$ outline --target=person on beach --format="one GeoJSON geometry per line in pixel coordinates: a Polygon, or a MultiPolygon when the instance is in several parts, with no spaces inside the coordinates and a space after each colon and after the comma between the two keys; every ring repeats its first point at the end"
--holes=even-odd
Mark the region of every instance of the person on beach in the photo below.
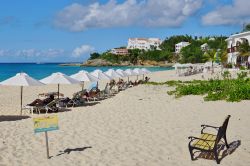
{"type": "Polygon", "coordinates": [[[120,85],[124,83],[124,80],[123,79],[119,79],[119,82],[118,80],[117,85],[120,85]]]}
{"type": "Polygon", "coordinates": [[[112,86],[116,85],[116,81],[113,79],[112,79],[109,84],[111,86],[112,86]]]}
{"type": "Polygon", "coordinates": [[[32,103],[28,104],[30,106],[41,106],[46,105],[54,100],[54,95],[50,95],[49,97],[43,100],[39,99],[34,100],[32,103]]]}
{"type": "Polygon", "coordinates": [[[150,78],[146,76],[145,79],[146,84],[148,82],[150,78]]]}

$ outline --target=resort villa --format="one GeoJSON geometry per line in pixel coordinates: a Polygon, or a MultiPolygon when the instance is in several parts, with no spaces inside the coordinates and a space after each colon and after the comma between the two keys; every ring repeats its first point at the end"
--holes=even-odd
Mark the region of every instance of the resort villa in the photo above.
{"type": "Polygon", "coordinates": [[[191,44],[188,42],[181,42],[176,44],[175,45],[175,53],[180,53],[181,49],[191,44]]]}
{"type": "Polygon", "coordinates": [[[248,42],[249,44],[250,38],[250,31],[246,32],[245,32],[237,34],[232,35],[228,38],[226,40],[227,42],[227,46],[228,58],[227,62],[236,65],[236,64],[241,65],[245,62],[248,61],[249,63],[250,59],[249,57],[243,57],[245,58],[238,56],[240,55],[239,50],[239,46],[244,42],[248,42]]]}
{"type": "Polygon", "coordinates": [[[145,49],[143,50],[157,49],[159,50],[160,48],[159,47],[162,42],[161,39],[157,38],[129,38],[128,41],[127,49],[141,49],[139,50],[145,49]]]}
{"type": "Polygon", "coordinates": [[[129,54],[128,49],[124,48],[113,48],[115,49],[111,49],[110,53],[117,55],[128,55],[129,54]]]}
{"type": "Polygon", "coordinates": [[[208,44],[206,43],[205,43],[201,45],[201,50],[203,51],[207,51],[209,48],[208,44]]]}

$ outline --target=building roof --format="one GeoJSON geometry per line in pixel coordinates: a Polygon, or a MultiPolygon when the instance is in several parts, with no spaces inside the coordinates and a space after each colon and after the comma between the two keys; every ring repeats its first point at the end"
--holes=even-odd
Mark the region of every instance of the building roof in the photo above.
{"type": "Polygon", "coordinates": [[[226,41],[231,40],[233,38],[239,37],[243,36],[250,35],[250,31],[246,31],[248,32],[237,33],[239,34],[234,34],[230,36],[228,36],[230,37],[226,39],[226,41]]]}
{"type": "Polygon", "coordinates": [[[129,40],[140,40],[145,41],[156,40],[161,41],[161,39],[159,38],[129,38],[129,40]]]}
{"type": "Polygon", "coordinates": [[[205,43],[201,45],[201,47],[205,47],[209,45],[206,43],[205,43]]]}
{"type": "Polygon", "coordinates": [[[191,43],[188,42],[179,42],[181,43],[177,43],[176,45],[189,44],[191,43]]]}
{"type": "Polygon", "coordinates": [[[129,49],[126,48],[113,48],[113,50],[119,50],[124,51],[129,49]]]}

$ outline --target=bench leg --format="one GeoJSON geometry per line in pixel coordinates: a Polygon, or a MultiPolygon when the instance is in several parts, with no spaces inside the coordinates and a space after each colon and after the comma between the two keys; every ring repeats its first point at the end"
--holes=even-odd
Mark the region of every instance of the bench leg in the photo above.
{"type": "Polygon", "coordinates": [[[227,148],[228,150],[229,146],[227,142],[226,133],[224,136],[224,140],[227,148]]]}
{"type": "Polygon", "coordinates": [[[218,153],[217,150],[214,150],[214,153],[215,159],[218,165],[219,163],[220,165],[220,161],[218,157],[218,153]]]}
{"type": "Polygon", "coordinates": [[[194,160],[193,154],[192,150],[193,152],[193,147],[192,149],[189,145],[189,150],[191,158],[191,160],[194,160]]]}

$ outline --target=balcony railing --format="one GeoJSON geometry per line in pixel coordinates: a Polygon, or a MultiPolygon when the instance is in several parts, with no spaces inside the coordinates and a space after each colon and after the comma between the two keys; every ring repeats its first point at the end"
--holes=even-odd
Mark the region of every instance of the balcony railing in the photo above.
{"type": "Polygon", "coordinates": [[[239,50],[239,46],[233,46],[235,47],[228,48],[227,51],[229,53],[238,52],[239,50]]]}

